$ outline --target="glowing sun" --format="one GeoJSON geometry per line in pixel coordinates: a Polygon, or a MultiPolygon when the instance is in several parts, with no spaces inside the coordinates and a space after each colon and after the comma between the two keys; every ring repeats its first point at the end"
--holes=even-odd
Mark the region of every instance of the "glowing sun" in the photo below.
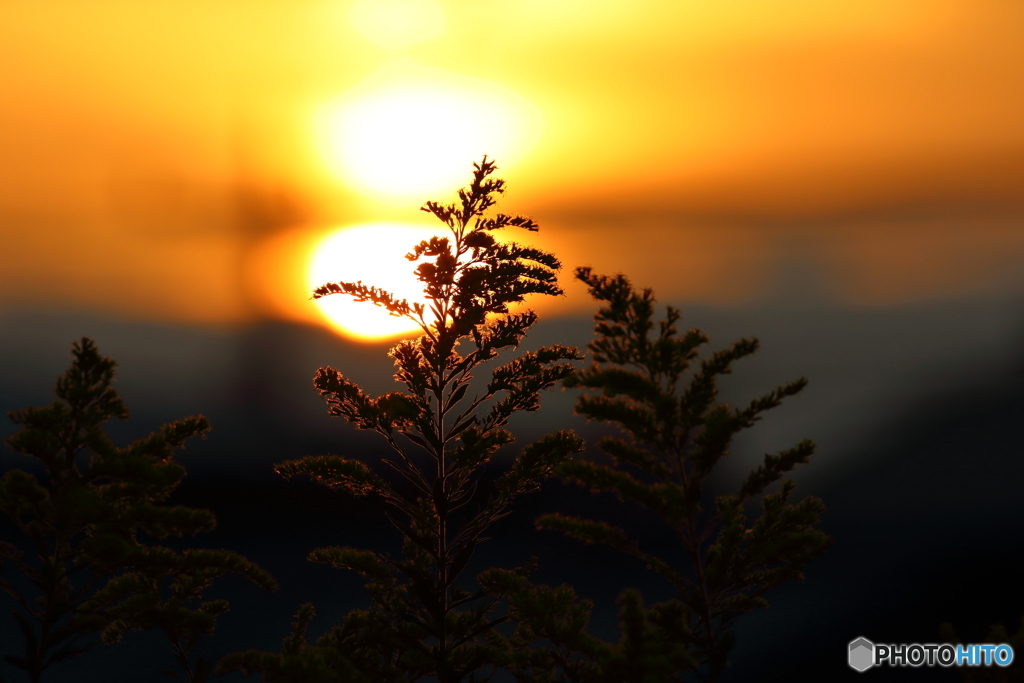
{"type": "MultiPolygon", "coordinates": [[[[340,229],[324,238],[314,250],[309,264],[307,280],[310,290],[330,282],[357,281],[389,291],[397,297],[424,303],[421,286],[413,272],[417,264],[403,258],[418,242],[436,235],[448,235],[443,225],[435,229],[424,226],[378,223],[340,229]]],[[[348,295],[334,294],[317,300],[318,308],[332,327],[346,335],[366,340],[378,340],[418,331],[418,327],[409,319],[392,316],[385,310],[369,302],[356,303],[348,295]]]]}
{"type": "Polygon", "coordinates": [[[498,84],[398,60],[349,91],[321,106],[316,115],[316,133],[320,150],[329,168],[342,180],[361,193],[388,204],[420,203],[438,193],[448,193],[463,184],[468,166],[486,154],[506,168],[527,153],[539,137],[543,124],[539,110],[529,101],[498,84]]]}

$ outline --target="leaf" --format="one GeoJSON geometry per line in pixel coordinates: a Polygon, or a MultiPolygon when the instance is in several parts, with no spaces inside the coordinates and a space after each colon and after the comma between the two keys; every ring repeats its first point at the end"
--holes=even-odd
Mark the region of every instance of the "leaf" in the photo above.
{"type": "Polygon", "coordinates": [[[29,670],[29,666],[26,659],[14,656],[8,655],[3,656],[7,662],[17,667],[25,670],[29,670]]]}
{"type": "Polygon", "coordinates": [[[421,436],[411,432],[403,431],[402,434],[407,438],[417,445],[426,450],[430,451],[431,447],[427,443],[421,436]]]}
{"type": "Polygon", "coordinates": [[[437,550],[434,546],[431,539],[415,532],[408,526],[395,519],[390,513],[385,513],[386,517],[391,523],[397,529],[407,538],[423,549],[432,556],[436,558],[437,550]]]}
{"type": "Polygon", "coordinates": [[[457,554],[451,563],[446,585],[451,585],[461,573],[471,558],[475,550],[476,542],[471,540],[462,546],[457,554]]]}
{"type": "Polygon", "coordinates": [[[48,658],[47,665],[86,653],[91,649],[92,645],[91,643],[83,647],[75,648],[72,642],[68,642],[55,652],[48,658]]]}
{"type": "Polygon", "coordinates": [[[812,441],[805,439],[796,446],[773,455],[769,454],[765,455],[764,464],[750,474],[740,489],[740,497],[746,499],[761,493],[771,484],[780,479],[783,474],[789,471],[798,464],[806,463],[815,450],[816,446],[812,441]]]}
{"type": "Polygon", "coordinates": [[[212,661],[203,658],[199,658],[196,663],[195,674],[191,683],[205,683],[207,680],[211,669],[212,661]]]}
{"type": "MultiPolygon", "coordinates": [[[[203,639],[205,634],[201,633],[196,633],[191,636],[187,642],[185,649],[185,653],[190,653],[193,649],[201,643],[203,639]]],[[[226,608],[226,602],[223,604],[219,604],[217,608],[222,607],[226,608]]]]}
{"type": "Polygon", "coordinates": [[[307,473],[313,481],[324,484],[329,487],[342,487],[357,496],[372,493],[380,493],[388,490],[386,484],[374,475],[362,461],[346,459],[336,456],[308,456],[298,460],[287,461],[274,467],[275,472],[286,478],[307,473]]]}
{"type": "Polygon", "coordinates": [[[468,384],[462,384],[455,389],[455,391],[449,396],[444,409],[446,413],[449,410],[465,396],[469,386],[468,384]]]}
{"type": "Polygon", "coordinates": [[[458,423],[447,433],[446,438],[449,439],[453,438],[461,433],[476,423],[477,419],[475,415],[469,415],[458,423]]]}
{"type": "Polygon", "coordinates": [[[283,655],[293,655],[298,653],[302,645],[305,644],[305,637],[310,623],[315,617],[316,613],[312,603],[304,603],[293,617],[297,620],[292,623],[292,632],[283,640],[281,649],[283,655]]]}

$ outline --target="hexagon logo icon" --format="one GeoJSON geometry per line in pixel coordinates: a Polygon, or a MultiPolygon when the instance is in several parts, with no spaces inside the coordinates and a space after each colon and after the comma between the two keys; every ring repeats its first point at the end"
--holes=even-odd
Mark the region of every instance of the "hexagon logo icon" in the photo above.
{"type": "Polygon", "coordinates": [[[874,644],[865,638],[860,637],[849,643],[848,660],[849,666],[859,672],[863,672],[873,666],[874,652],[874,644]]]}

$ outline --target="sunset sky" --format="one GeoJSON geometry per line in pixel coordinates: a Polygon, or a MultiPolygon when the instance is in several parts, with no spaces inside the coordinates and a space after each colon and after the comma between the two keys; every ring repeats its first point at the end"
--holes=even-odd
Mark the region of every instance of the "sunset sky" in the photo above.
{"type": "MultiPolygon", "coordinates": [[[[628,273],[669,300],[730,303],[793,288],[847,302],[877,305],[1024,288],[1024,5],[1013,0],[880,0],[830,1],[462,0],[79,2],[9,0],[0,27],[0,240],[0,308],[78,308],[130,318],[223,325],[261,318],[320,319],[308,295],[308,265],[317,242],[336,229],[379,222],[424,223],[418,208],[426,199],[445,199],[469,178],[470,164],[486,152],[496,158],[510,187],[503,207],[541,222],[540,241],[567,264],[628,273]]],[[[590,303],[573,285],[551,312],[584,312],[590,303]]]]}
{"type": "MultiPolygon", "coordinates": [[[[889,643],[936,642],[940,622],[953,622],[966,642],[981,642],[995,622],[1016,631],[1022,612],[1019,548],[1024,548],[1024,305],[1024,0],[0,0],[0,413],[52,401],[53,379],[66,368],[72,341],[87,335],[119,363],[118,385],[133,418],[110,426],[119,445],[183,416],[202,412],[214,425],[210,438],[179,454],[190,475],[174,500],[217,512],[217,532],[180,543],[235,549],[278,575],[283,590],[269,597],[226,586],[233,608],[204,657],[252,647],[276,649],[298,604],[316,599],[319,634],[366,598],[362,579],[304,562],[310,549],[325,545],[383,548],[399,535],[362,503],[276,476],[272,464],[312,454],[347,453],[378,466],[385,444],[328,414],[309,380],[318,366],[333,365],[373,395],[393,390],[390,330],[333,296],[314,303],[310,290],[328,279],[389,286],[413,243],[439,226],[418,208],[428,200],[451,201],[484,153],[495,159],[509,187],[499,209],[534,217],[542,231],[507,236],[536,244],[561,258],[566,296],[530,302],[542,314],[523,349],[554,343],[584,347],[592,337],[594,303],[570,275],[577,265],[622,274],[684,310],[682,326],[708,332],[707,354],[754,335],[763,348],[722,382],[721,401],[740,404],[804,375],[809,387],[737,441],[706,497],[728,489],[771,454],[811,437],[820,447],[810,466],[794,471],[800,494],[821,495],[834,548],[810,565],[807,583],[778,590],[771,608],[740,623],[732,681],[847,681],[846,645],[858,635],[889,643]]],[[[542,583],[572,582],[595,606],[595,634],[616,639],[618,588],[640,586],[650,602],[664,592],[640,564],[534,531],[540,512],[611,509],[607,499],[550,480],[509,517],[474,563],[513,567],[539,548],[542,583]]],[[[138,638],[121,647],[99,647],[52,679],[76,683],[148,680],[166,643],[138,638]]],[[[556,429],[575,429],[592,444],[609,429],[572,414],[575,392],[551,391],[540,410],[509,424],[519,441],[494,459],[497,473],[515,448],[556,429]]],[[[953,680],[955,671],[895,669],[892,680],[953,680]]],[[[0,594],[0,642],[22,642],[0,594]]],[[[0,445],[0,467],[39,465],[0,445]]],[[[14,666],[0,658],[0,676],[15,681],[14,666]]],[[[4,419],[0,442],[18,427],[4,419]]],[[[644,542],[664,542],[653,526],[644,542]]]]}

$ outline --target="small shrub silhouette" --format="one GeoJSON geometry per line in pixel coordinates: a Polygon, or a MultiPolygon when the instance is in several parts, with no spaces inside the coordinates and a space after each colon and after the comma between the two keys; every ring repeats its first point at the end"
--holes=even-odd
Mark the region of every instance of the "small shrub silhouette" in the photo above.
{"type": "Polygon", "coordinates": [[[168,674],[193,683],[204,682],[211,664],[201,658],[193,669],[187,656],[204,635],[213,633],[217,616],[229,607],[224,599],[195,604],[214,579],[229,571],[238,572],[263,588],[276,589],[273,577],[244,558],[230,551],[192,550],[177,553],[165,547],[144,545],[137,538],[139,531],[159,539],[214,530],[215,520],[211,511],[162,504],[185,476],[185,469],[173,459],[173,452],[210,428],[206,418],[198,415],[174,422],[124,448],[115,447],[102,428],[111,417],[126,419],[129,411],[113,387],[116,362],[99,354],[93,341],[85,337],[73,345],[73,364],[56,384],[57,401],[47,407],[13,411],[9,417],[22,428],[7,441],[16,451],[41,460],[46,470],[45,482],[20,469],[9,470],[0,481],[0,511],[8,515],[31,543],[35,562],[14,544],[0,540],[0,573],[9,564],[22,573],[39,593],[33,598],[3,577],[0,584],[20,605],[13,612],[26,640],[23,656],[6,655],[7,661],[27,672],[32,683],[37,683],[51,664],[82,654],[90,648],[75,646],[75,635],[101,630],[104,643],[117,642],[125,631],[163,627],[188,678],[163,669],[168,674]],[[170,579],[170,597],[163,597],[166,580],[170,579]]]}
{"type": "MultiPolygon", "coordinates": [[[[482,468],[500,448],[515,441],[504,427],[515,412],[538,410],[540,393],[572,373],[568,361],[580,359],[577,349],[556,344],[523,354],[491,370],[489,383],[472,393],[473,374],[507,350],[516,348],[538,317],[531,310],[512,312],[509,307],[532,294],[559,295],[557,258],[542,250],[496,240],[493,234],[506,228],[539,229],[531,219],[503,214],[486,215],[504,189],[504,181],[491,178],[496,165],[485,157],[475,167],[472,184],[458,193],[459,204],[428,203],[422,208],[447,225],[451,235],[420,242],[406,258],[414,262],[428,305],[410,303],[362,282],[328,283],[315,290],[314,298],[342,294],[383,307],[393,315],[412,319],[423,332],[418,338],[400,342],[389,352],[396,365],[395,379],[407,388],[372,398],[335,368],[321,367],[313,381],[328,404],[329,413],[384,437],[397,457],[382,461],[401,476],[400,487],[377,477],[363,461],[337,456],[308,457],[275,466],[281,476],[309,475],[314,481],[358,495],[377,494],[391,506],[388,518],[404,539],[402,557],[345,547],[318,548],[308,559],[362,574],[375,605],[354,611],[313,645],[304,640],[315,610],[304,604],[279,653],[251,651],[231,655],[220,662],[216,671],[261,671],[266,681],[413,681],[431,677],[443,683],[490,678],[484,672],[502,664],[507,651],[495,646],[494,628],[508,618],[493,612],[499,598],[482,590],[470,592],[459,579],[489,526],[505,515],[516,496],[539,488],[537,482],[584,445],[569,431],[555,432],[527,446],[495,483],[489,497],[476,492],[482,468]]],[[[523,567],[512,574],[523,575],[530,571],[523,567]]]]}
{"type": "MultiPolygon", "coordinates": [[[[1024,651],[1024,617],[1022,617],[1018,629],[1015,634],[1010,634],[1004,624],[996,624],[991,626],[988,633],[982,642],[988,644],[1008,644],[1013,650],[1015,656],[1014,661],[1008,667],[992,666],[979,667],[965,666],[958,667],[959,674],[964,683],[1024,683],[1024,667],[1018,658],[1020,653],[1024,651]]],[[[943,642],[958,645],[962,642],[951,623],[945,622],[940,625],[939,631],[943,642]]]]}
{"type": "Polygon", "coordinates": [[[757,340],[744,339],[698,363],[698,349],[709,340],[699,330],[678,333],[679,310],[669,306],[662,320],[655,322],[652,290],[636,290],[624,276],[604,277],[582,267],[575,274],[604,305],[595,316],[595,337],[589,346],[591,366],[567,378],[564,385],[585,390],[576,403],[576,413],[618,426],[627,438],[604,437],[598,444],[613,461],[612,467],[576,458],[559,464],[554,471],[560,478],[587,486],[594,492],[612,491],[622,500],[639,504],[657,513],[685,552],[689,565],[681,567],[643,549],[621,529],[604,522],[552,514],[537,519],[537,528],[561,531],[586,543],[602,542],[636,557],[671,583],[678,598],[645,608],[639,593],[629,589],[621,594],[622,639],[615,645],[604,643],[585,633],[592,603],[578,600],[570,587],[531,586],[527,579],[496,570],[489,577],[497,584],[491,590],[509,597],[511,614],[519,623],[515,634],[504,642],[515,662],[519,681],[677,681],[689,672],[700,680],[717,681],[727,666],[733,638],[729,628],[739,615],[769,605],[762,595],[787,580],[802,580],[801,567],[828,547],[832,540],[815,527],[825,506],[813,496],[790,505],[793,482],[787,479],[776,493],[762,495],[763,512],[748,524],[744,506],[813,453],[815,444],[806,440],[790,449],[766,456],[763,465],[749,475],[736,495],[717,497],[713,514],[704,510],[701,503],[706,481],[723,457],[736,433],[753,425],[765,412],[805,387],[805,379],[786,384],[740,409],[716,403],[716,377],[729,373],[733,362],[757,351],[757,340]]]}

